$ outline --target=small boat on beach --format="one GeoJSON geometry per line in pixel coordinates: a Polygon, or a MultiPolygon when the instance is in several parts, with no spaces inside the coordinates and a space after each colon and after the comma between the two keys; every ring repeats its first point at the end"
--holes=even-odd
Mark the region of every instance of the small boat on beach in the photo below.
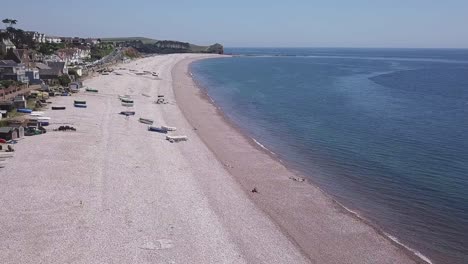
{"type": "Polygon", "coordinates": [[[160,127],[152,126],[148,126],[148,130],[153,132],[166,133],[167,133],[167,130],[163,129],[160,127]]]}
{"type": "Polygon", "coordinates": [[[167,140],[172,143],[177,142],[183,141],[187,141],[188,139],[188,137],[186,136],[166,136],[166,140],[167,140]]]}
{"type": "Polygon", "coordinates": [[[125,98],[131,99],[130,98],[132,97],[129,95],[118,95],[118,99],[121,100],[125,98]]]}
{"type": "Polygon", "coordinates": [[[86,104],[74,103],[74,106],[78,108],[87,108],[87,105],[86,104]]]}
{"type": "Polygon", "coordinates": [[[30,114],[30,116],[40,116],[44,115],[44,112],[38,111],[32,111],[30,114]]]}
{"type": "Polygon", "coordinates": [[[86,105],[86,101],[80,100],[74,100],[74,104],[81,104],[86,105]]]}
{"type": "Polygon", "coordinates": [[[48,121],[44,120],[38,120],[38,124],[41,126],[49,126],[50,123],[48,121]]]}
{"type": "Polygon", "coordinates": [[[1,152],[0,153],[0,159],[10,158],[13,157],[13,153],[1,152]]]}
{"type": "Polygon", "coordinates": [[[152,125],[154,122],[153,120],[144,118],[139,118],[139,122],[146,124],[152,125]]]}
{"type": "Polygon", "coordinates": [[[52,106],[51,109],[54,110],[64,110],[67,108],[64,106],[52,106]]]}
{"type": "Polygon", "coordinates": [[[161,126],[161,128],[166,130],[167,131],[176,131],[176,127],[165,126],[161,126]]]}
{"type": "Polygon", "coordinates": [[[135,105],[132,103],[128,103],[122,102],[121,105],[125,107],[132,107],[135,105]]]}
{"type": "Polygon", "coordinates": [[[96,89],[90,88],[86,88],[85,91],[89,92],[98,93],[98,90],[96,89]]]}
{"type": "Polygon", "coordinates": [[[120,100],[124,103],[133,103],[135,102],[131,99],[127,98],[123,98],[120,100]]]}
{"type": "Polygon", "coordinates": [[[135,115],[135,111],[121,111],[120,113],[121,115],[130,116],[135,115]]]}
{"type": "Polygon", "coordinates": [[[16,110],[18,111],[16,112],[23,113],[32,113],[33,111],[31,109],[21,108],[16,110]]]}

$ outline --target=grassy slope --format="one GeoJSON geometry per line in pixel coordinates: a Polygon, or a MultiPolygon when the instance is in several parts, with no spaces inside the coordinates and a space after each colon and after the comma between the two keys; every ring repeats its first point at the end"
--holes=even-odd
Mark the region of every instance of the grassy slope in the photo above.
{"type": "Polygon", "coordinates": [[[158,41],[154,39],[142,37],[118,37],[114,38],[101,38],[101,41],[104,42],[122,42],[127,41],[140,40],[145,44],[152,44],[158,41]]]}
{"type": "MultiPolygon", "coordinates": [[[[106,42],[122,42],[127,41],[140,40],[145,44],[152,44],[158,41],[154,39],[142,37],[118,37],[114,38],[101,38],[101,41],[106,42]]],[[[201,52],[207,50],[208,46],[200,46],[192,44],[190,44],[190,47],[193,52],[201,52]]]]}

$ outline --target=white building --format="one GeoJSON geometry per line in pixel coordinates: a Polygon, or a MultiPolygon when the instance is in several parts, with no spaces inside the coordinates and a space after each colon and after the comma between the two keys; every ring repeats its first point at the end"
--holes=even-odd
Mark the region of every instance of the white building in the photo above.
{"type": "Polygon", "coordinates": [[[45,42],[48,43],[60,43],[62,42],[60,37],[52,36],[45,36],[45,42]]]}
{"type": "Polygon", "coordinates": [[[16,49],[15,45],[7,38],[8,39],[2,39],[0,42],[0,47],[1,51],[0,52],[2,54],[7,54],[7,51],[10,49],[16,49]]]}
{"type": "Polygon", "coordinates": [[[44,43],[46,42],[46,38],[45,34],[34,31],[28,31],[30,32],[26,32],[31,35],[34,42],[39,43],[44,43]]]}

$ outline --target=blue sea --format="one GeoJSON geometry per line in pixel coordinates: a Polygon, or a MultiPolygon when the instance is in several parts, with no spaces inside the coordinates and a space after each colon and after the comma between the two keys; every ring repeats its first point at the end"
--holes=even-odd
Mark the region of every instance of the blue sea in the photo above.
{"type": "Polygon", "coordinates": [[[301,173],[341,203],[375,224],[407,246],[422,253],[435,263],[468,263],[468,50],[442,49],[354,49],[336,48],[274,49],[231,48],[224,51],[230,54],[241,55],[230,58],[212,59],[196,62],[190,67],[193,75],[228,118],[248,135],[273,152],[292,169],[301,173]]]}

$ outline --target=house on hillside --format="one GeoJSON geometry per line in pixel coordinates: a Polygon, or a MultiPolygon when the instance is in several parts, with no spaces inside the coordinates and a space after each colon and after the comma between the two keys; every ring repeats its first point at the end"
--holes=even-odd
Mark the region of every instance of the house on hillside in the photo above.
{"type": "Polygon", "coordinates": [[[7,54],[8,50],[13,49],[13,50],[16,49],[16,46],[12,43],[10,39],[6,38],[7,39],[2,39],[0,42],[0,53],[3,54],[7,54]]]}
{"type": "Polygon", "coordinates": [[[52,36],[45,36],[45,42],[48,43],[61,43],[62,41],[60,37],[52,36]]]}
{"type": "Polygon", "coordinates": [[[38,68],[29,68],[31,69],[27,69],[25,73],[27,78],[28,78],[29,82],[29,84],[34,85],[42,84],[42,79],[41,81],[40,73],[38,68]]]}
{"type": "Polygon", "coordinates": [[[61,74],[59,75],[68,74],[68,67],[66,62],[47,62],[47,65],[51,68],[59,72],[61,74]]]}
{"type": "Polygon", "coordinates": [[[10,49],[5,57],[6,59],[15,61],[17,63],[25,65],[25,72],[30,84],[39,84],[42,82],[40,79],[38,67],[37,69],[35,61],[37,60],[36,55],[36,53],[27,49],[10,49]]]}
{"type": "Polygon", "coordinates": [[[24,64],[28,69],[34,67],[34,63],[36,60],[36,52],[26,49],[10,49],[7,53],[4,59],[16,61],[15,62],[24,64]]]}
{"type": "Polygon", "coordinates": [[[65,70],[67,74],[68,72],[68,68],[67,68],[65,63],[63,62],[48,62],[48,64],[38,63],[36,63],[36,67],[39,69],[39,73],[40,79],[48,83],[50,83],[54,80],[58,79],[58,77],[63,76],[65,70]]]}
{"type": "Polygon", "coordinates": [[[27,31],[26,33],[30,35],[32,38],[34,42],[39,43],[44,43],[46,42],[46,38],[45,34],[34,31],[27,31]]]}
{"type": "Polygon", "coordinates": [[[85,38],[85,44],[90,45],[96,45],[102,42],[101,41],[100,39],[91,38],[87,38],[86,40],[85,38]]]}
{"type": "Polygon", "coordinates": [[[56,54],[60,57],[61,61],[64,61],[70,64],[83,63],[83,60],[89,58],[91,54],[91,51],[89,47],[85,46],[76,46],[78,47],[70,48],[60,49],[56,51],[56,54]]]}
{"type": "Polygon", "coordinates": [[[18,63],[12,60],[0,60],[0,80],[12,80],[17,81],[23,83],[29,83],[29,79],[26,75],[26,68],[24,64],[18,63]]]}

